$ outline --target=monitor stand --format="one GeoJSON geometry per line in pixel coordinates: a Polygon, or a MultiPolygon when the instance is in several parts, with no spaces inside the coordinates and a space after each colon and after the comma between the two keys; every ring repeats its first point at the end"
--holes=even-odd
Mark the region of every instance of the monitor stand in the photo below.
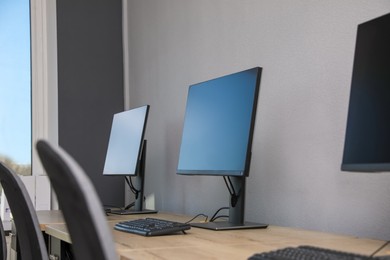
{"type": "Polygon", "coordinates": [[[194,227],[212,230],[218,231],[227,230],[248,229],[267,228],[268,224],[249,222],[244,221],[245,200],[245,196],[246,176],[241,176],[237,177],[233,176],[235,177],[230,177],[230,182],[232,190],[238,190],[238,194],[231,194],[229,213],[229,221],[219,221],[200,223],[191,223],[191,226],[194,227]]]}
{"type": "Polygon", "coordinates": [[[145,139],[143,142],[140,161],[139,160],[137,175],[135,178],[135,186],[138,188],[136,198],[133,209],[111,210],[111,214],[125,215],[144,214],[153,214],[158,212],[159,211],[155,210],[144,209],[144,186],[145,170],[146,150],[147,142],[145,139]]]}
{"type": "Polygon", "coordinates": [[[194,227],[212,230],[219,231],[228,230],[249,229],[263,228],[267,228],[268,226],[269,225],[265,224],[250,222],[245,222],[237,224],[226,221],[214,221],[216,222],[198,223],[191,223],[191,226],[194,227]]]}

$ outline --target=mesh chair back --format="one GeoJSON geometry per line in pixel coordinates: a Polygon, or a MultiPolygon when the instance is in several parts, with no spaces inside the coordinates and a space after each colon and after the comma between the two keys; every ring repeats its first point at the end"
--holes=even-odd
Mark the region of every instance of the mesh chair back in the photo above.
{"type": "Polygon", "coordinates": [[[108,225],[103,208],[95,189],[85,173],[73,158],[68,154],[62,148],[54,146],[45,141],[41,140],[37,142],[36,147],[41,161],[49,177],[52,186],[57,196],[58,202],[63,214],[72,243],[73,251],[76,259],[89,260],[102,260],[117,259],[112,233],[108,225]]]}
{"type": "Polygon", "coordinates": [[[22,259],[48,259],[48,254],[43,236],[36,213],[29,195],[20,177],[2,163],[0,163],[0,181],[8,201],[16,228],[20,248],[20,252],[22,259]]]}

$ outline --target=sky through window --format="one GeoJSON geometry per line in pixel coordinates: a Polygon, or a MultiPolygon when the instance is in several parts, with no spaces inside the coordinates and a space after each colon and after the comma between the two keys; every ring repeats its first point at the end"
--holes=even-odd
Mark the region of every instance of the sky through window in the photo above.
{"type": "Polygon", "coordinates": [[[18,165],[23,165],[31,167],[31,63],[30,30],[30,4],[28,0],[0,0],[0,104],[0,161],[9,160],[18,165]]]}

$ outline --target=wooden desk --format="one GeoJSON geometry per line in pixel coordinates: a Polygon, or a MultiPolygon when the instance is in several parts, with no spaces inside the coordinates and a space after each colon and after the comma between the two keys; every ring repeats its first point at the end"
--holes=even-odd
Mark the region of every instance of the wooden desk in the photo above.
{"type": "Polygon", "coordinates": [[[45,231],[47,225],[54,224],[64,224],[65,222],[61,211],[59,210],[39,210],[41,211],[37,211],[37,215],[41,230],[44,231],[45,231]]]}
{"type": "MultiPolygon", "coordinates": [[[[245,259],[257,252],[268,251],[289,246],[310,245],[346,251],[369,255],[385,242],[380,240],[356,238],[357,237],[339,235],[293,228],[270,226],[266,229],[239,230],[231,231],[212,231],[196,228],[190,229],[186,234],[182,234],[154,237],[145,237],[126,233],[118,231],[112,229],[116,245],[116,250],[122,259],[245,259]]],[[[70,243],[70,238],[64,223],[55,223],[48,221],[47,223],[43,223],[45,232],[49,235],[70,243]]],[[[149,216],[183,222],[188,221],[190,217],[172,214],[158,213],[149,216]]],[[[108,225],[112,228],[116,222],[123,220],[141,218],[148,216],[146,215],[118,216],[114,215],[108,217],[108,225]]],[[[388,246],[377,255],[390,255],[390,246],[388,246]]]]}

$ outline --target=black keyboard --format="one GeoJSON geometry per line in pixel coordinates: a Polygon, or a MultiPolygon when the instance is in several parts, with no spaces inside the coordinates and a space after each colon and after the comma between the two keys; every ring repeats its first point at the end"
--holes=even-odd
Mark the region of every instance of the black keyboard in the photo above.
{"type": "Polygon", "coordinates": [[[179,232],[183,232],[190,229],[192,227],[188,224],[160,219],[152,218],[147,218],[143,219],[139,219],[126,221],[115,224],[114,229],[125,232],[137,234],[145,236],[153,236],[166,235],[175,233],[179,232]]]}
{"type": "Polygon", "coordinates": [[[351,259],[355,260],[382,259],[379,257],[373,257],[340,251],[310,246],[301,246],[297,247],[289,247],[273,251],[261,253],[256,254],[250,257],[249,260],[293,260],[297,259],[301,260],[310,259],[320,260],[324,259],[334,259],[336,260],[340,259],[347,260],[351,259]]]}

